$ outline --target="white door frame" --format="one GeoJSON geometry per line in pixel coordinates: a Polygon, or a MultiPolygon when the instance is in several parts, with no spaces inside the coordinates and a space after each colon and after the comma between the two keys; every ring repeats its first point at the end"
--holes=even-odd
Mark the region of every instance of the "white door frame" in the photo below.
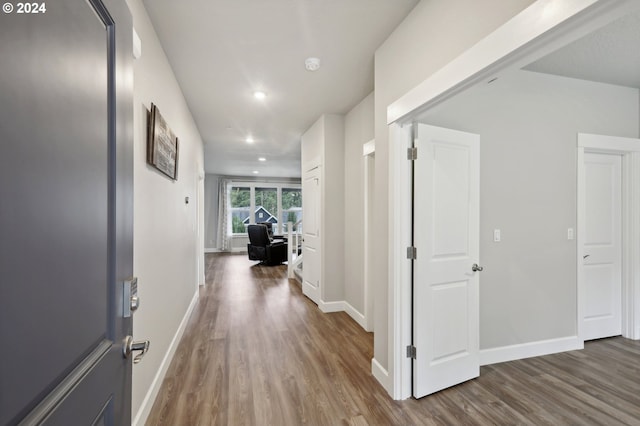
{"type": "Polygon", "coordinates": [[[204,185],[205,173],[203,168],[196,162],[196,169],[198,172],[196,183],[196,218],[197,238],[196,247],[197,263],[196,268],[198,285],[204,286],[206,281],[205,277],[204,244],[205,240],[204,231],[204,185]]]}
{"type": "MultiPolygon", "coordinates": [[[[562,0],[538,0],[452,61],[407,92],[387,107],[387,122],[389,129],[389,209],[388,298],[387,302],[388,316],[387,362],[386,366],[374,359],[372,363],[372,372],[394,399],[405,399],[411,397],[411,360],[406,357],[406,348],[411,342],[411,274],[410,263],[406,258],[406,250],[411,240],[411,180],[406,165],[406,151],[411,140],[411,124],[420,114],[465,90],[492,78],[504,70],[519,68],[534,61],[638,8],[638,0],[562,0]]],[[[637,260],[640,256],[640,247],[633,247],[629,254],[633,254],[637,260]]],[[[635,169],[635,181],[640,183],[639,164],[635,169]]],[[[640,269],[637,265],[633,276],[640,277],[640,269]]],[[[634,165],[639,161],[634,153],[634,165]]],[[[637,325],[635,335],[640,335],[637,325]]]]}
{"type": "Polygon", "coordinates": [[[363,252],[364,258],[363,282],[364,288],[364,330],[371,333],[374,329],[374,297],[371,282],[370,268],[372,267],[371,261],[372,251],[370,245],[371,242],[369,236],[372,230],[371,229],[372,224],[370,220],[372,216],[370,197],[374,188],[370,185],[371,175],[371,164],[374,160],[375,152],[375,140],[371,140],[363,145],[364,179],[364,197],[363,244],[364,248],[363,252]]]}
{"type": "Polygon", "coordinates": [[[584,307],[581,302],[581,295],[584,291],[583,243],[585,238],[585,172],[584,159],[585,153],[601,153],[618,155],[622,156],[622,293],[622,335],[627,338],[640,339],[640,324],[638,320],[640,288],[640,139],[587,134],[578,134],[577,147],[577,181],[578,185],[577,202],[577,255],[576,259],[577,269],[577,321],[578,337],[584,341],[582,320],[584,307]]]}

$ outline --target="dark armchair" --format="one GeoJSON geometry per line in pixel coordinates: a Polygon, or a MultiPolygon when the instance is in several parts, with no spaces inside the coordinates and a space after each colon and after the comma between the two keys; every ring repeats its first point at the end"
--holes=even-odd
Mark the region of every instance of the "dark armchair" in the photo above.
{"type": "Polygon", "coordinates": [[[249,240],[247,247],[249,260],[258,260],[268,265],[274,265],[279,264],[287,260],[287,242],[280,240],[272,241],[269,237],[267,226],[261,225],[249,225],[247,229],[249,240]]]}
{"type": "Polygon", "coordinates": [[[273,224],[269,222],[258,222],[257,225],[262,225],[266,226],[268,232],[269,238],[270,238],[272,242],[277,242],[273,240],[282,240],[286,242],[287,238],[282,235],[274,235],[273,230],[273,224]]]}

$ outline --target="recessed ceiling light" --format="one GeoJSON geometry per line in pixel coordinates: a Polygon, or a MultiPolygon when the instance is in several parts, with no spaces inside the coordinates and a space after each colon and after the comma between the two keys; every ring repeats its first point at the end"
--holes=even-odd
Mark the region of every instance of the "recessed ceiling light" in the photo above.
{"type": "Polygon", "coordinates": [[[254,143],[254,139],[250,136],[249,135],[246,139],[246,142],[252,144],[250,143],[254,143]]]}
{"type": "Polygon", "coordinates": [[[260,99],[261,100],[266,98],[266,93],[262,91],[255,91],[254,94],[253,94],[256,99],[260,99]]]}
{"type": "Polygon", "coordinates": [[[266,160],[266,158],[262,157],[261,157],[257,159],[259,160],[257,161],[265,162],[266,160]]]}
{"type": "Polygon", "coordinates": [[[255,170],[251,173],[256,174],[260,173],[258,172],[260,171],[255,170]]]}
{"type": "Polygon", "coordinates": [[[317,71],[320,67],[320,59],[315,57],[310,57],[305,60],[305,68],[309,71],[314,72],[312,71],[317,71]]]}

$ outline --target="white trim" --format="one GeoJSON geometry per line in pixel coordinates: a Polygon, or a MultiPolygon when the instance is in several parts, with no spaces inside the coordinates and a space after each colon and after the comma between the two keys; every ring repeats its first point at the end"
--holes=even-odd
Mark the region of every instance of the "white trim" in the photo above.
{"type": "Polygon", "coordinates": [[[367,156],[375,154],[375,139],[373,139],[363,144],[363,156],[367,156]]]}
{"type": "Polygon", "coordinates": [[[343,304],[344,311],[359,325],[366,331],[368,331],[366,325],[365,316],[361,313],[349,303],[346,301],[344,301],[343,304]]]}
{"type": "Polygon", "coordinates": [[[203,251],[206,253],[246,253],[247,249],[244,247],[234,247],[229,250],[224,250],[217,248],[207,248],[203,251]]]}
{"type": "Polygon", "coordinates": [[[344,302],[342,301],[326,302],[322,300],[319,300],[318,306],[320,310],[324,313],[326,313],[341,312],[345,310],[344,307],[344,302]]]}
{"type": "Polygon", "coordinates": [[[325,302],[321,300],[318,304],[318,308],[324,313],[344,312],[348,314],[359,326],[366,330],[365,325],[365,316],[361,313],[349,303],[346,301],[325,302]]]}
{"type": "Polygon", "coordinates": [[[390,381],[390,376],[387,370],[383,368],[381,364],[374,358],[373,358],[371,362],[371,368],[372,374],[377,381],[381,384],[388,394],[393,394],[393,387],[391,379],[390,381]]]}
{"type": "Polygon", "coordinates": [[[389,394],[395,399],[406,399],[412,395],[412,360],[406,357],[405,348],[412,343],[412,306],[411,262],[406,259],[406,248],[410,245],[412,232],[412,190],[411,167],[408,167],[407,152],[408,147],[413,144],[412,126],[395,124],[389,125],[389,174],[391,178],[389,188],[389,273],[389,282],[394,284],[388,287],[389,344],[388,353],[390,379],[394,390],[389,394]]]}
{"type": "MultiPolygon", "coordinates": [[[[538,0],[529,7],[390,105],[387,109],[387,122],[389,126],[389,270],[388,329],[389,374],[393,385],[390,394],[395,400],[410,397],[411,379],[410,361],[401,358],[403,349],[407,345],[406,330],[411,328],[410,306],[403,302],[410,293],[410,276],[406,272],[403,243],[405,237],[402,233],[405,216],[403,210],[411,211],[410,206],[396,191],[408,191],[406,168],[398,168],[396,158],[404,154],[402,144],[404,137],[397,129],[400,124],[409,123],[421,113],[443,101],[502,71],[527,64],[577,39],[639,7],[640,2],[632,0],[563,0],[538,0]]],[[[635,217],[636,225],[636,234],[640,233],[640,218],[635,217]]],[[[633,253],[640,258],[640,247],[632,247],[633,253]]],[[[640,327],[640,315],[634,319],[636,325],[640,327]]],[[[635,305],[640,312],[640,300],[635,305]]],[[[640,265],[635,274],[640,276],[640,265]]],[[[640,290],[636,295],[636,300],[640,298],[640,290]]]]}
{"type": "Polygon", "coordinates": [[[628,281],[631,285],[627,288],[627,292],[625,296],[628,304],[623,306],[623,317],[627,321],[623,325],[623,332],[625,329],[634,332],[629,334],[625,337],[636,340],[640,340],[640,236],[640,153],[636,152],[630,154],[627,162],[628,178],[628,185],[626,189],[631,194],[628,206],[630,210],[628,217],[628,223],[629,235],[633,235],[635,238],[628,246],[627,258],[635,260],[629,264],[627,273],[629,274],[628,281]]]}
{"type": "Polygon", "coordinates": [[[251,181],[241,180],[235,180],[231,179],[229,182],[229,187],[244,187],[265,188],[269,189],[280,188],[291,188],[300,189],[303,185],[300,183],[278,182],[272,182],[268,180],[255,180],[251,181]]]}
{"type": "Polygon", "coordinates": [[[387,120],[388,124],[425,110],[446,99],[469,88],[482,81],[494,76],[508,67],[519,68],[587,34],[639,6],[635,0],[538,0],[466,51],[387,107],[387,120]]]}
{"type": "MultiPolygon", "coordinates": [[[[301,287],[303,294],[313,302],[316,303],[319,308],[322,302],[320,295],[320,288],[307,283],[304,279],[304,275],[303,276],[301,282],[301,287]]],[[[304,274],[304,268],[302,273],[304,274]]]]}
{"type": "MultiPolygon", "coordinates": [[[[584,155],[585,151],[583,147],[578,147],[577,152],[577,184],[576,199],[577,203],[576,222],[576,316],[576,332],[579,337],[583,336],[583,321],[580,319],[584,317],[582,302],[581,304],[582,292],[583,272],[582,261],[584,254],[584,248],[582,243],[585,239],[584,230],[582,224],[585,224],[585,211],[583,207],[585,198],[585,184],[584,155]]],[[[580,143],[580,134],[578,134],[578,146],[580,143]]]]}
{"type": "Polygon", "coordinates": [[[585,152],[613,154],[622,156],[622,314],[622,333],[623,337],[634,339],[640,339],[637,329],[640,324],[640,303],[637,296],[640,292],[640,260],[637,256],[640,252],[640,236],[638,232],[640,228],[640,196],[639,189],[640,185],[637,180],[640,175],[640,139],[579,133],[577,137],[577,244],[577,255],[576,259],[577,279],[576,299],[577,307],[577,334],[583,339],[583,330],[581,318],[583,318],[583,308],[580,302],[583,289],[583,250],[585,214],[585,189],[584,156],[585,152]]]}
{"type": "MultiPolygon", "coordinates": [[[[183,335],[192,312],[196,305],[199,298],[199,292],[196,291],[168,348],[149,388],[132,422],[133,426],[141,425],[145,424],[161,386],[165,376],[177,349],[179,343],[183,335]]],[[[134,368],[134,376],[135,374],[135,366],[134,368]]]]}
{"type": "Polygon", "coordinates": [[[579,350],[584,348],[584,344],[582,340],[576,336],[559,338],[506,346],[480,350],[480,365],[486,365],[545,355],[575,350],[579,350]]]}
{"type": "Polygon", "coordinates": [[[133,26],[132,28],[132,50],[133,58],[136,60],[140,58],[142,54],[142,45],[141,40],[135,28],[133,26]]]}
{"type": "Polygon", "coordinates": [[[591,134],[582,133],[578,133],[578,147],[588,148],[590,152],[597,152],[618,154],[630,152],[640,152],[640,140],[636,138],[621,137],[615,136],[591,134]]]}
{"type": "Polygon", "coordinates": [[[372,266],[372,255],[374,251],[370,246],[371,242],[371,232],[373,212],[372,198],[370,197],[375,189],[375,183],[370,184],[372,177],[375,178],[371,170],[373,169],[375,174],[375,139],[363,145],[363,174],[364,192],[363,231],[363,271],[364,299],[364,323],[363,328],[368,332],[374,331],[374,293],[373,284],[370,275],[370,269],[372,266]]]}

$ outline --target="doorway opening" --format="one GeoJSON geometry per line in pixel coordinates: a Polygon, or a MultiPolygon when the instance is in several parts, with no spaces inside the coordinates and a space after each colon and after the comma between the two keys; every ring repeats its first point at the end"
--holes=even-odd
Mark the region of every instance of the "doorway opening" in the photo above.
{"type": "Polygon", "coordinates": [[[637,252],[637,242],[632,236],[639,230],[637,216],[640,212],[638,186],[634,180],[639,172],[640,139],[588,134],[578,134],[578,175],[577,253],[578,313],[577,318],[578,334],[583,341],[619,335],[627,338],[638,339],[640,335],[635,319],[637,295],[631,278],[637,274],[637,262],[633,260],[637,252]]]}
{"type": "MultiPolygon", "coordinates": [[[[485,270],[480,298],[481,314],[480,365],[582,348],[583,340],[576,322],[578,293],[576,263],[578,251],[573,231],[577,227],[576,160],[575,137],[581,131],[638,137],[638,85],[623,85],[576,75],[557,68],[558,60],[570,56],[560,49],[574,42],[590,41],[590,34],[638,9],[629,2],[612,3],[598,1],[589,6],[583,5],[552,22],[540,19],[539,37],[516,32],[523,22],[542,17],[545,1],[538,2],[390,106],[388,110],[391,143],[390,162],[390,204],[401,205],[409,211],[413,203],[401,187],[411,187],[400,159],[406,156],[407,128],[418,122],[480,134],[483,144],[480,183],[484,201],[481,206],[480,253],[485,270]],[[515,90],[531,101],[525,114],[510,100],[494,96],[495,90],[510,94],[515,90]],[[521,44],[501,47],[494,41],[521,38],[521,44]],[[602,104],[603,95],[619,113],[604,119],[609,105],[602,104]],[[535,121],[544,113],[556,118],[553,122],[535,121]],[[539,91],[543,87],[556,98],[549,100],[539,91]],[[549,61],[544,60],[556,51],[561,52],[549,61]],[[578,14],[582,17],[580,23],[570,19],[578,14]],[[488,113],[496,118],[491,122],[486,121],[488,113]],[[456,80],[446,76],[465,76],[456,80]],[[456,113],[444,115],[447,109],[456,113]]],[[[411,344],[411,279],[404,251],[411,241],[411,230],[401,224],[405,211],[390,215],[392,254],[390,277],[394,284],[390,302],[390,364],[394,397],[401,399],[411,396],[411,360],[406,358],[405,346],[411,344]]],[[[623,327],[632,336],[640,337],[640,326],[636,314],[637,284],[621,290],[631,295],[622,306],[623,327]]],[[[622,255],[628,262],[629,283],[636,283],[640,272],[639,241],[632,241],[622,255]]],[[[627,173],[638,178],[640,167],[636,153],[628,155],[627,173]]],[[[638,235],[638,215],[628,214],[630,235],[638,235]]],[[[630,195],[637,198],[638,186],[629,179],[630,195]]],[[[640,209],[640,200],[630,200],[628,208],[640,209]]]]}

